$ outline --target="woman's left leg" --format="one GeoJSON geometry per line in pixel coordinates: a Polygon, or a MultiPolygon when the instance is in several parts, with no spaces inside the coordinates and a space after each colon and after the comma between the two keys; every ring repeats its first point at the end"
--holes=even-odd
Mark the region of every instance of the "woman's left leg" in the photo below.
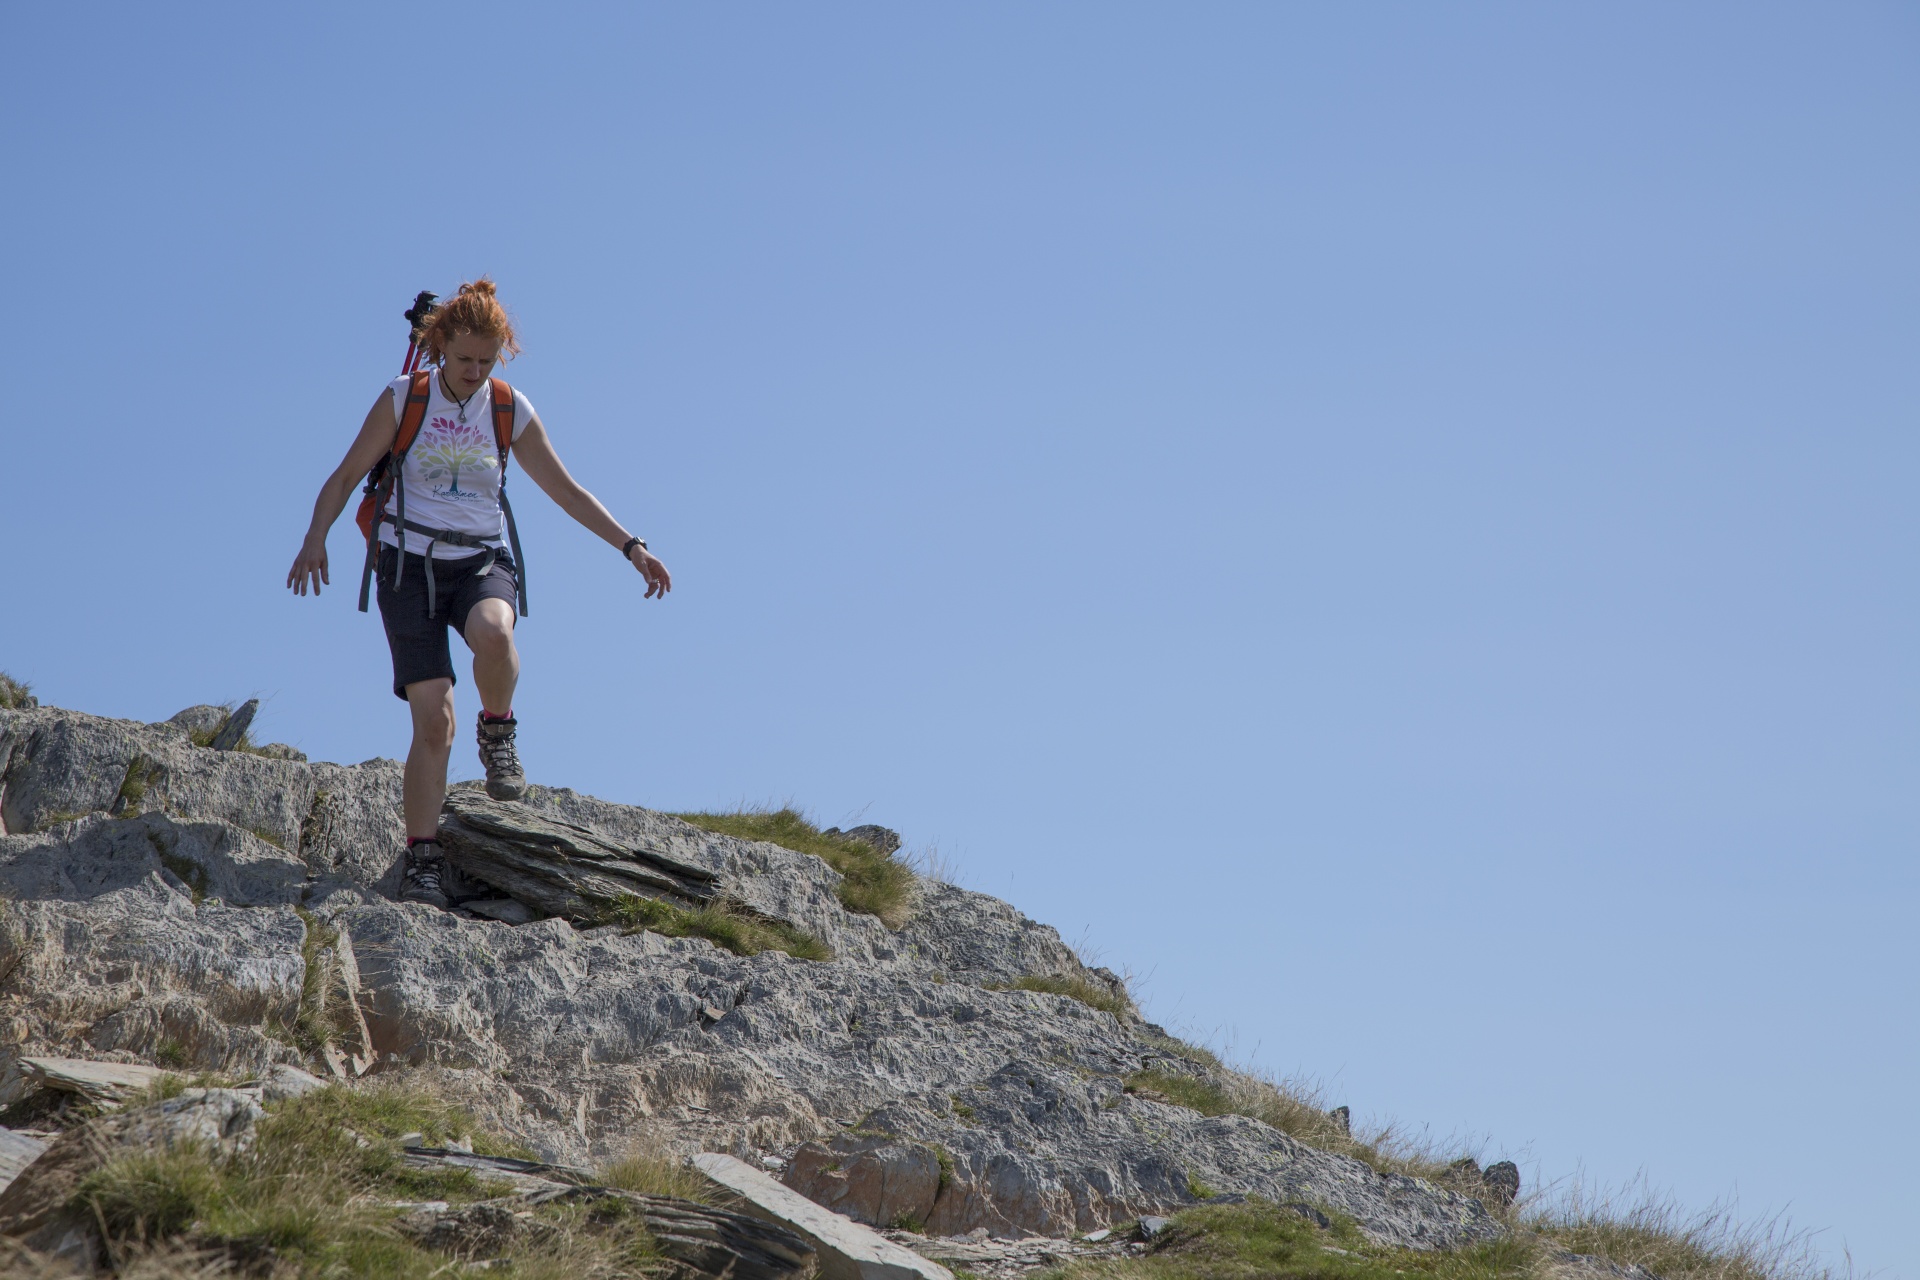
{"type": "Polygon", "coordinates": [[[526,782],[518,757],[515,740],[517,721],[511,710],[519,673],[519,659],[514,640],[515,613],[512,602],[492,596],[479,599],[468,612],[461,632],[473,653],[473,675],[483,706],[476,729],[480,758],[486,773],[486,790],[496,800],[515,800],[524,795],[526,782]]]}

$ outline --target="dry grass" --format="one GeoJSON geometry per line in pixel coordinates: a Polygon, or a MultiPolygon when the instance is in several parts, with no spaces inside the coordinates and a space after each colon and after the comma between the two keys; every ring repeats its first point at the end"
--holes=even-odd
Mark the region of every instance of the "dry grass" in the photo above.
{"type": "Polygon", "coordinates": [[[792,850],[819,856],[843,876],[838,892],[842,904],[850,911],[876,916],[891,929],[899,929],[912,915],[916,877],[911,866],[861,841],[822,833],[805,815],[789,806],[778,809],[743,809],[729,813],[694,812],[672,815],[704,830],[741,839],[770,842],[792,850]]]}
{"type": "Polygon", "coordinates": [[[1597,1257],[1620,1266],[1640,1266],[1665,1280],[1830,1280],[1831,1269],[1816,1257],[1809,1232],[1795,1229],[1779,1214],[1742,1224],[1728,1207],[1717,1205],[1697,1213],[1688,1213],[1671,1197],[1658,1193],[1643,1180],[1616,1194],[1577,1185],[1554,1197],[1539,1197],[1515,1215],[1515,1226],[1567,1252],[1597,1257]]]}
{"type": "Polygon", "coordinates": [[[655,1133],[643,1132],[629,1147],[625,1155],[601,1167],[596,1174],[603,1185],[626,1191],[670,1197],[723,1207],[723,1198],[718,1187],[673,1150],[655,1133]]]}
{"type": "Polygon", "coordinates": [[[37,705],[31,694],[31,686],[0,671],[0,709],[28,709],[37,705]]]}

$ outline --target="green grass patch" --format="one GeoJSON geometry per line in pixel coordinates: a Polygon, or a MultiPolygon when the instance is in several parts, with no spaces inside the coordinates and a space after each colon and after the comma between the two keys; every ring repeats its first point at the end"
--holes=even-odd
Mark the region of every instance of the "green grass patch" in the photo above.
{"type": "Polygon", "coordinates": [[[985,984],[988,990],[1019,990],[1066,996],[1095,1009],[1121,1016],[1134,1012],[1133,1001],[1103,984],[1080,975],[1027,975],[1012,983],[985,984]]]}
{"type": "Polygon", "coordinates": [[[706,939],[738,955],[749,956],[775,949],[803,960],[823,961],[832,959],[831,951],[822,940],[783,922],[750,916],[721,904],[689,909],[639,895],[625,894],[614,900],[607,909],[608,920],[625,926],[629,932],[649,931],[672,937],[694,937],[706,939]]]}
{"type": "Polygon", "coordinates": [[[847,910],[876,916],[891,929],[898,929],[911,917],[916,879],[914,872],[904,863],[859,840],[824,834],[798,810],[786,806],[778,810],[746,809],[731,813],[683,813],[673,815],[703,830],[747,840],[764,841],[820,857],[843,876],[838,896],[847,910]]]}

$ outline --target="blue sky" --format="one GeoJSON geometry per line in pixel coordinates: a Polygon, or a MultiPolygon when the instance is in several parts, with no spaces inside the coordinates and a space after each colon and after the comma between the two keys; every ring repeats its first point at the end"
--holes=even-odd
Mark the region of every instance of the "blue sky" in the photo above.
{"type": "Polygon", "coordinates": [[[1476,1140],[1540,1180],[1651,1181],[1691,1205],[1789,1212],[1834,1260],[1918,1280],[1915,767],[1920,761],[1913,358],[1920,277],[1920,10],[1899,4],[1101,4],[945,6],[13,6],[1,20],[14,65],[0,91],[8,377],[0,663],[58,705],[153,720],[194,702],[262,695],[265,732],[342,762],[405,752],[378,624],[352,610],[353,538],[334,532],[335,590],[296,601],[281,586],[317,489],[401,355],[406,301],[488,271],[521,321],[527,353],[506,372],[538,406],[564,459],[675,571],[666,604],[518,477],[533,616],[523,627],[522,750],[533,779],[667,809],[793,799],[825,822],[882,821],[1141,981],[1149,1013],[1273,1073],[1311,1075],[1359,1114],[1476,1140]]]}

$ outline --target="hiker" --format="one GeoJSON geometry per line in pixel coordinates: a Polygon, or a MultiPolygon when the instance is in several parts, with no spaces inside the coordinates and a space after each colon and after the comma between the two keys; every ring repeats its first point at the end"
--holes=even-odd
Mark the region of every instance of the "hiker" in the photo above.
{"type": "Polygon", "coordinates": [[[527,397],[491,375],[496,362],[521,350],[492,281],[482,276],[435,310],[426,294],[409,314],[424,361],[381,391],[348,452],[316,498],[312,522],[287,579],[296,596],[330,583],[326,537],[364,475],[371,495],[362,505],[363,532],[368,534],[368,570],[378,581],[377,598],[393,661],[393,692],[409,704],[414,732],[405,767],[404,808],[407,842],[400,899],[446,908],[450,905],[444,857],[436,838],[456,720],[448,626],[458,630],[473,654],[472,670],[481,705],[476,733],[489,796],[518,800],[527,786],[515,747],[514,693],[520,669],[514,638],[516,600],[525,616],[525,572],[503,487],[509,456],[568,514],[619,552],[646,581],[645,598],[664,597],[672,587],[667,568],[566,471],[527,397]]]}

